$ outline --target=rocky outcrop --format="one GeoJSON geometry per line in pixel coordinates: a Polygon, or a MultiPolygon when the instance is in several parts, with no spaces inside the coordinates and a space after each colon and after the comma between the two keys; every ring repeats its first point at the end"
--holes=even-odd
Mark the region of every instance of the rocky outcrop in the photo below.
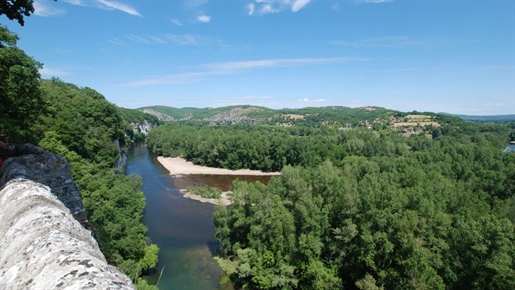
{"type": "Polygon", "coordinates": [[[169,115],[153,110],[153,109],[146,108],[142,110],[142,112],[150,114],[156,116],[159,120],[164,121],[173,121],[177,120],[173,117],[169,115]]]}
{"type": "Polygon", "coordinates": [[[116,168],[124,168],[126,164],[127,160],[127,151],[126,147],[122,147],[121,148],[119,139],[115,139],[114,141],[115,147],[116,145],[119,150],[119,156],[113,167],[116,168]]]}
{"type": "Polygon", "coordinates": [[[1,251],[0,260],[0,289],[134,289],[130,280],[116,267],[108,265],[95,240],[87,230],[83,228],[79,222],[73,218],[68,209],[51,193],[50,188],[30,180],[18,178],[8,182],[0,192],[0,247],[1,251]]]}
{"type": "Polygon", "coordinates": [[[70,173],[70,165],[64,157],[53,154],[39,147],[29,144],[21,145],[10,145],[9,150],[6,154],[9,158],[4,162],[0,170],[0,188],[4,186],[7,182],[16,178],[22,178],[35,181],[51,188],[51,192],[69,209],[70,213],[77,215],[85,216],[85,210],[77,188],[70,173]]]}
{"type": "Polygon", "coordinates": [[[131,281],[116,267],[108,265],[94,237],[94,230],[89,223],[77,188],[70,173],[70,166],[65,158],[55,155],[36,146],[26,144],[9,146],[8,158],[3,164],[0,170],[0,289],[80,289],[84,288],[103,289],[134,289],[131,281]]]}
{"type": "Polygon", "coordinates": [[[141,123],[137,124],[131,124],[134,132],[139,132],[145,135],[148,135],[148,132],[152,129],[158,126],[156,125],[158,124],[151,122],[147,122],[149,121],[145,120],[141,123]]]}

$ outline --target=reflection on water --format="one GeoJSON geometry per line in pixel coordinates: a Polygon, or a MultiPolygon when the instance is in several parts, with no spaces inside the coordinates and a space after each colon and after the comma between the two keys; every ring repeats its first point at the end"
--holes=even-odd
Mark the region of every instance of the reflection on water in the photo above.
{"type": "Polygon", "coordinates": [[[143,220],[149,230],[148,234],[154,243],[158,245],[160,249],[157,271],[149,278],[149,282],[155,284],[158,280],[162,270],[162,274],[158,285],[160,289],[232,289],[232,284],[219,285],[219,279],[224,274],[212,256],[217,246],[215,236],[215,231],[212,220],[212,216],[214,209],[213,205],[184,198],[178,189],[185,186],[198,184],[216,187],[223,190],[228,190],[233,179],[237,178],[249,181],[259,180],[265,183],[269,180],[269,176],[248,177],[244,176],[214,176],[206,175],[184,176],[175,179],[170,176],[167,171],[157,160],[157,156],[149,152],[144,144],[134,146],[129,150],[126,170],[126,174],[136,174],[142,176],[144,184],[143,191],[146,198],[146,207],[143,220]]]}
{"type": "Polygon", "coordinates": [[[177,188],[181,189],[185,189],[189,186],[193,186],[202,185],[210,187],[214,187],[223,191],[229,191],[233,180],[237,179],[249,182],[254,182],[259,181],[265,184],[270,180],[271,176],[256,176],[234,175],[207,175],[199,174],[197,175],[185,175],[174,178],[174,183],[177,188]]]}

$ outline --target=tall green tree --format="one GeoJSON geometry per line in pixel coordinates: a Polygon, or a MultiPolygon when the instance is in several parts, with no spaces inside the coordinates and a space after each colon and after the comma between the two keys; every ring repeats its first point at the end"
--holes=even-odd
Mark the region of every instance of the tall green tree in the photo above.
{"type": "Polygon", "coordinates": [[[31,142],[36,143],[40,137],[36,130],[38,117],[44,110],[44,104],[39,86],[40,77],[39,70],[43,65],[24,53],[25,52],[17,47],[18,36],[7,29],[7,27],[0,25],[0,116],[2,120],[0,123],[0,139],[18,143],[25,142],[31,142]]]}

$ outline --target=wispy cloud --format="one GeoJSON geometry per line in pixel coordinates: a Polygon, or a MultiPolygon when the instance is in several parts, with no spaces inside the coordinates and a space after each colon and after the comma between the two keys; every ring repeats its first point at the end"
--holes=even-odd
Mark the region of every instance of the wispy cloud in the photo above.
{"type": "Polygon", "coordinates": [[[401,48],[408,47],[421,46],[427,42],[419,40],[404,36],[387,36],[385,37],[370,38],[354,41],[339,40],[328,42],[332,44],[355,47],[378,48],[401,48]]]}
{"type": "Polygon", "coordinates": [[[393,2],[393,0],[358,0],[359,2],[372,3],[380,3],[393,2]]]}
{"type": "Polygon", "coordinates": [[[309,0],[295,0],[292,5],[291,8],[292,12],[297,12],[305,6],[311,1],[309,0]]]}
{"type": "Polygon", "coordinates": [[[38,16],[46,17],[60,15],[65,13],[65,10],[60,9],[56,7],[54,2],[52,1],[48,1],[40,0],[38,1],[33,3],[34,9],[34,14],[38,16]],[[53,4],[55,5],[51,6],[53,4]]]}
{"type": "Polygon", "coordinates": [[[248,15],[261,15],[280,12],[289,10],[293,12],[297,12],[306,6],[311,0],[255,0],[247,4],[248,15]]]}
{"type": "Polygon", "coordinates": [[[213,76],[222,75],[226,75],[240,73],[252,70],[276,67],[289,67],[305,65],[311,65],[329,63],[349,62],[354,61],[363,61],[367,59],[349,57],[338,57],[334,58],[307,58],[285,59],[273,59],[257,60],[215,63],[202,64],[197,66],[198,71],[194,72],[188,72],[155,77],[145,80],[129,83],[121,86],[140,86],[162,84],[173,84],[197,82],[213,76]]]}
{"type": "Polygon", "coordinates": [[[64,0],[62,1],[73,5],[80,6],[86,6],[86,4],[81,0],[64,0]]]}
{"type": "Polygon", "coordinates": [[[127,47],[128,45],[129,44],[125,41],[118,38],[113,37],[109,39],[108,38],[108,42],[109,42],[116,45],[123,46],[127,47]]]}
{"type": "Polygon", "coordinates": [[[351,41],[347,40],[338,40],[327,42],[330,44],[361,48],[386,48],[390,49],[403,48],[434,48],[447,47],[461,45],[469,45],[476,42],[466,39],[439,37],[416,38],[405,36],[386,36],[382,37],[370,38],[351,41]]]}
{"type": "Polygon", "coordinates": [[[269,96],[259,96],[247,95],[249,96],[245,96],[232,98],[232,100],[256,100],[269,99],[273,97],[269,96]]]}
{"type": "Polygon", "coordinates": [[[44,66],[43,68],[39,70],[40,73],[43,78],[58,77],[68,76],[72,74],[71,72],[61,68],[55,68],[44,66]]]}
{"type": "Polygon", "coordinates": [[[210,18],[212,17],[205,15],[201,15],[197,17],[197,20],[200,22],[204,23],[208,23],[210,22],[210,18]]]}
{"type": "Polygon", "coordinates": [[[323,99],[319,99],[312,101],[311,101],[306,97],[302,99],[297,100],[300,102],[307,102],[305,103],[310,102],[327,102],[327,100],[323,99]]]}
{"type": "Polygon", "coordinates": [[[107,0],[95,0],[91,1],[77,0],[63,0],[63,1],[72,5],[79,6],[84,6],[93,7],[101,9],[112,10],[117,10],[136,16],[142,16],[136,9],[129,5],[120,2],[107,0]]]}
{"type": "Polygon", "coordinates": [[[197,35],[187,34],[180,35],[174,34],[165,34],[161,35],[131,35],[126,37],[126,40],[116,38],[112,38],[108,40],[109,42],[123,46],[127,46],[128,42],[132,42],[148,44],[173,44],[183,46],[212,47],[210,46],[222,45],[222,42],[218,39],[210,37],[206,37],[197,35]]]}
{"type": "Polygon", "coordinates": [[[365,72],[380,73],[393,73],[402,72],[421,71],[428,71],[441,70],[444,68],[440,67],[424,68],[414,67],[410,67],[412,68],[396,68],[377,70],[368,70],[365,72]]]}
{"type": "Polygon", "coordinates": [[[248,3],[247,7],[248,11],[248,15],[253,15],[254,13],[255,8],[255,4],[251,2],[252,3],[248,3]]]}
{"type": "Polygon", "coordinates": [[[182,26],[182,24],[179,20],[175,19],[170,19],[170,21],[178,26],[182,26]]]}
{"type": "Polygon", "coordinates": [[[100,3],[106,6],[106,7],[122,11],[123,12],[136,16],[141,16],[139,12],[134,8],[130,6],[119,2],[114,1],[100,0],[96,0],[100,3]]]}
{"type": "Polygon", "coordinates": [[[209,1],[207,0],[186,0],[185,2],[185,6],[189,9],[194,9],[203,5],[207,3],[209,1]]]}
{"type": "Polygon", "coordinates": [[[334,58],[306,58],[284,59],[276,59],[254,60],[248,61],[226,62],[219,63],[207,64],[201,66],[211,70],[236,71],[248,70],[250,69],[272,67],[287,67],[305,65],[313,64],[332,63],[340,62],[361,61],[367,60],[367,59],[351,57],[338,57],[334,58]]]}

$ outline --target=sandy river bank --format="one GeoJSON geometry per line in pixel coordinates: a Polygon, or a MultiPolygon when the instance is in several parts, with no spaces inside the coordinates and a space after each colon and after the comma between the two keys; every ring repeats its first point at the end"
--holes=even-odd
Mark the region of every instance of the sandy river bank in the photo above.
{"type": "MultiPolygon", "coordinates": [[[[209,167],[196,165],[182,158],[176,157],[164,157],[160,156],[156,159],[171,173],[169,174],[177,178],[183,175],[201,174],[204,175],[242,175],[265,176],[273,176],[280,175],[280,172],[261,172],[263,171],[245,169],[239,170],[233,170],[209,167]]],[[[227,194],[231,192],[223,192],[221,199],[210,199],[191,194],[184,188],[179,189],[184,196],[185,197],[207,203],[229,205],[231,203],[227,194]]]]}

